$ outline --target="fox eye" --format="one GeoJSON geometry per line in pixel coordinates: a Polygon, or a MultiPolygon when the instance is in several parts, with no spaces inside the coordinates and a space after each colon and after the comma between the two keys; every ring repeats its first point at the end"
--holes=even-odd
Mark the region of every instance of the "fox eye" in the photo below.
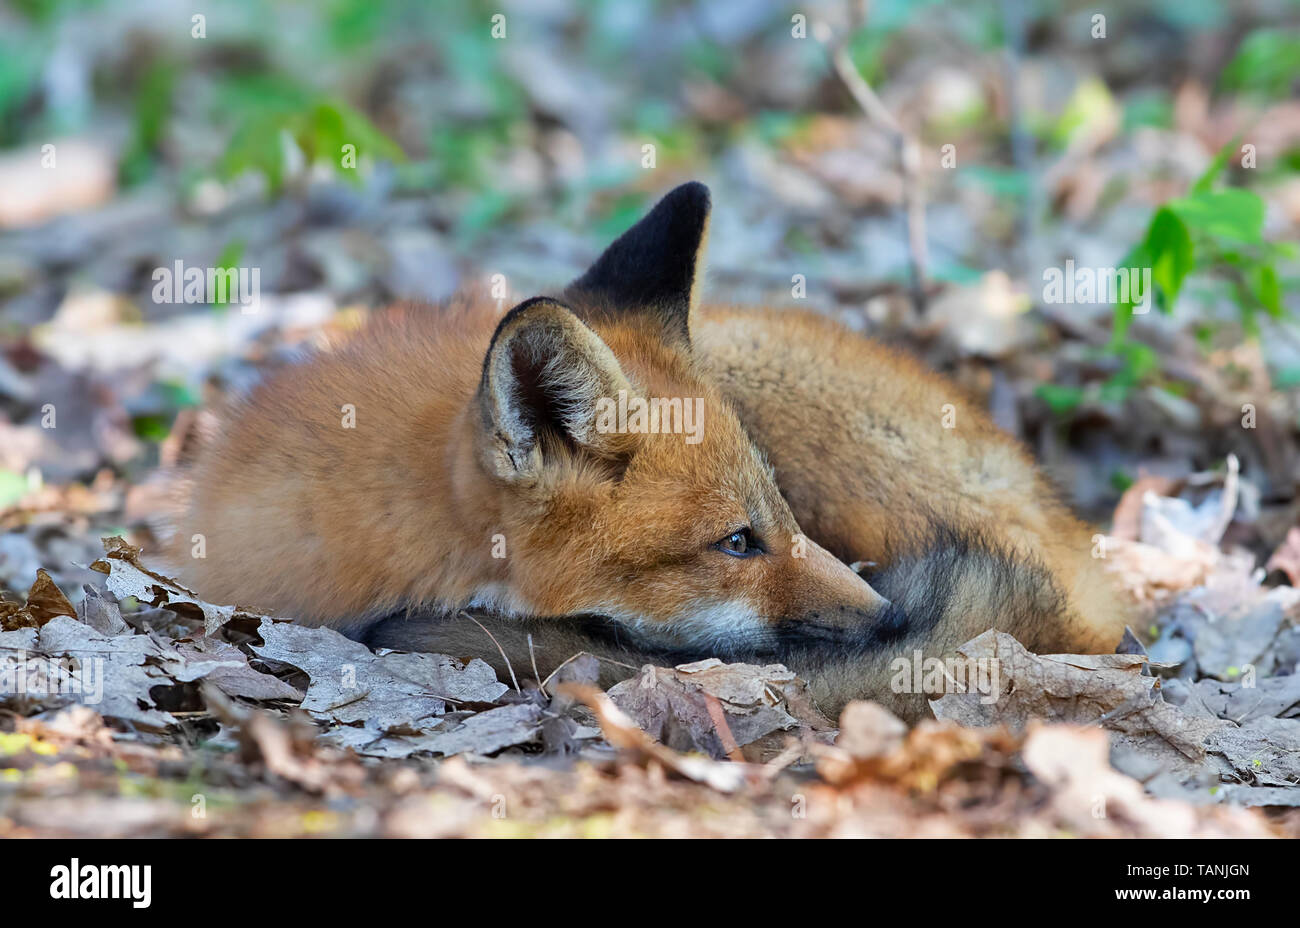
{"type": "Polygon", "coordinates": [[[715,547],[727,554],[737,557],[748,557],[760,553],[761,549],[754,538],[750,529],[747,527],[732,533],[715,543],[715,547]]]}

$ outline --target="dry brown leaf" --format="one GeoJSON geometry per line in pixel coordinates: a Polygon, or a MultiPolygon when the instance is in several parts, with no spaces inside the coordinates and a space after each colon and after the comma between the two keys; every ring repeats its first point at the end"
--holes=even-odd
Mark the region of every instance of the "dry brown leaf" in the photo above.
{"type": "Polygon", "coordinates": [[[27,595],[25,604],[0,603],[0,631],[10,631],[22,628],[39,628],[59,615],[77,617],[76,609],[43,568],[38,568],[36,578],[27,595]]]}
{"type": "Polygon", "coordinates": [[[1284,540],[1273,553],[1266,564],[1266,571],[1280,570],[1285,573],[1292,586],[1300,587],[1300,527],[1291,527],[1284,540]]]}
{"type": "Polygon", "coordinates": [[[44,568],[37,570],[37,577],[27,595],[27,609],[41,626],[58,615],[76,617],[76,609],[51,578],[44,568]]]}
{"type": "Polygon", "coordinates": [[[237,647],[216,639],[201,637],[191,641],[177,641],[174,647],[184,663],[180,666],[167,668],[169,672],[177,681],[188,682],[201,679],[228,696],[236,696],[257,701],[287,700],[297,703],[303,699],[305,694],[275,675],[255,670],[249,663],[247,655],[237,647]]]}
{"type": "Polygon", "coordinates": [[[906,724],[877,703],[866,701],[852,701],[846,705],[840,716],[839,734],[834,744],[857,759],[864,760],[882,756],[892,752],[900,746],[908,730],[906,724]]]}
{"type": "Polygon", "coordinates": [[[143,729],[162,730],[177,722],[174,716],[156,706],[153,690],[175,685],[163,668],[175,656],[166,644],[146,635],[104,635],[71,617],[57,616],[39,628],[0,633],[0,667],[21,685],[0,688],[0,703],[15,707],[22,715],[37,710],[85,703],[106,717],[122,720],[143,729]]]}
{"type": "Polygon", "coordinates": [[[1144,496],[1148,490],[1162,496],[1172,495],[1178,485],[1176,481],[1166,477],[1151,475],[1141,475],[1124,492],[1115,508],[1113,515],[1111,534],[1114,538],[1135,542],[1139,540],[1144,496]]]}
{"type": "Polygon", "coordinates": [[[325,745],[316,738],[316,727],[303,715],[295,714],[283,719],[265,710],[249,710],[237,705],[213,687],[206,684],[202,687],[205,702],[216,717],[236,732],[241,760],[250,764],[263,766],[267,771],[311,793],[331,795],[351,791],[365,776],[355,758],[325,745]]]}
{"type": "Polygon", "coordinates": [[[1117,583],[1139,603],[1158,604],[1177,593],[1205,583],[1219,561],[1218,553],[1208,545],[1204,545],[1191,556],[1178,556],[1167,553],[1152,545],[1108,536],[1105,543],[1104,569],[1115,577],[1117,583]]]}
{"type": "Polygon", "coordinates": [[[680,754],[653,740],[602,691],[592,686],[573,683],[557,685],[557,692],[566,695],[587,705],[596,715],[606,740],[614,747],[641,762],[654,762],[667,770],[725,793],[735,792],[750,781],[760,779],[758,769],[743,764],[719,762],[708,758],[680,754]]]}
{"type": "Polygon", "coordinates": [[[733,755],[733,748],[751,762],[764,762],[783,750],[788,734],[807,734],[834,729],[831,723],[814,710],[804,682],[782,665],[728,664],[713,658],[669,668],[646,665],[637,676],[611,687],[609,697],[654,739],[679,752],[699,751],[717,759],[733,755]]]}
{"type": "Polygon", "coordinates": [[[995,698],[978,692],[948,693],[930,704],[937,717],[969,726],[1006,726],[1021,732],[1033,718],[1080,724],[1104,723],[1106,727],[1143,742],[1164,756],[1177,755],[1197,763],[1205,757],[1204,738],[1227,722],[1193,717],[1159,698],[1158,678],[1141,674],[1147,659],[1139,655],[1115,654],[1089,655],[1033,655],[1010,635],[990,630],[957,649],[963,658],[997,668],[998,692],[995,698]]]}
{"type": "Polygon", "coordinates": [[[1002,727],[968,728],[944,721],[925,720],[910,730],[899,731],[902,722],[874,703],[859,702],[848,705],[841,717],[841,737],[834,747],[814,745],[817,771],[828,782],[838,786],[867,781],[890,783],[913,793],[931,793],[944,781],[958,774],[961,766],[971,763],[999,768],[1008,766],[1007,760],[1018,746],[1019,739],[1002,727]]]}
{"type": "MultiPolygon", "coordinates": [[[[1194,805],[1148,797],[1139,782],[1114,770],[1108,760],[1110,745],[1105,731],[1094,728],[1081,728],[1033,723],[1027,730],[1021,754],[1026,768],[1050,789],[1048,803],[1062,827],[1076,834],[1101,836],[1120,832],[1121,827],[1139,835],[1156,837],[1193,836],[1203,829],[1194,805]]],[[[1236,810],[1224,810],[1245,833],[1261,837],[1270,835],[1263,821],[1236,810]]]]}
{"type": "Polygon", "coordinates": [[[211,635],[238,615],[248,616],[256,622],[261,616],[235,606],[217,605],[206,602],[175,580],[147,568],[140,562],[141,549],[126,542],[119,536],[102,539],[107,560],[90,565],[98,569],[97,565],[103,564],[109,568],[107,586],[119,599],[130,596],[147,605],[167,608],[177,613],[190,615],[202,621],[205,634],[211,635]]]}
{"type": "Polygon", "coordinates": [[[58,142],[58,171],[44,169],[44,147],[7,152],[0,159],[0,227],[15,227],[35,225],[59,215],[90,209],[111,198],[115,191],[117,170],[112,149],[102,143],[86,138],[65,138],[58,142]]]}

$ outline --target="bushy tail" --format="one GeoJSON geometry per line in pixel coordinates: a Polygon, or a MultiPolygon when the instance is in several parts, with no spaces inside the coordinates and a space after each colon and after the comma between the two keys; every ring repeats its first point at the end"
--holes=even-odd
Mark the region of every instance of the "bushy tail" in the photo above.
{"type": "Polygon", "coordinates": [[[1010,634],[1034,653],[1067,653],[1080,650],[1083,642],[1115,639],[1103,647],[1114,647],[1123,632],[1124,618],[1117,600],[1114,614],[1098,617],[1081,615],[1059,579],[1048,566],[1033,557],[1009,550],[979,533],[939,527],[924,540],[865,577],[877,591],[903,610],[908,618],[905,634],[869,653],[837,656],[789,653],[788,664],[809,679],[819,704],[832,718],[849,699],[875,699],[910,722],[930,715],[926,701],[935,695],[918,692],[915,680],[906,689],[898,686],[894,669],[912,661],[919,651],[922,659],[950,657],[960,645],[992,628],[1010,634]]]}

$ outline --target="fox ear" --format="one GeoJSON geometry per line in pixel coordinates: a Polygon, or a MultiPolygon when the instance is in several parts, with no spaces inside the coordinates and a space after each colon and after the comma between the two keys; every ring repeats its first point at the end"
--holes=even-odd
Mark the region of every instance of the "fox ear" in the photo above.
{"type": "Polygon", "coordinates": [[[640,313],[655,316],[668,334],[689,340],[690,315],[696,303],[703,270],[703,254],[707,238],[711,205],[709,189],[699,182],[690,182],[672,190],[642,219],[610,245],[585,274],[572,283],[565,292],[578,301],[595,304],[592,313],[640,313]]]}
{"type": "Polygon", "coordinates": [[[500,321],[485,358],[478,396],[485,443],[484,450],[488,470],[509,481],[534,479],[543,467],[544,449],[551,441],[588,451],[602,458],[615,459],[631,451],[632,435],[601,431],[596,427],[599,401],[616,401],[620,390],[632,392],[618,361],[607,345],[568,308],[549,298],[534,298],[515,307],[500,321]]]}

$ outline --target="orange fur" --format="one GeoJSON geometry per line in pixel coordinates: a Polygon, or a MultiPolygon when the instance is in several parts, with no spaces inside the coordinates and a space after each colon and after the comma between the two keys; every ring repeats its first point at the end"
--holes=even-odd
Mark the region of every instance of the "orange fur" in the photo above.
{"type": "MultiPolygon", "coordinates": [[[[654,625],[680,622],[684,614],[729,602],[749,603],[759,621],[772,623],[807,612],[875,611],[882,602],[866,583],[814,542],[794,557],[798,527],[764,463],[726,403],[691,358],[634,324],[602,326],[600,334],[644,395],[704,398],[702,442],[691,446],[678,434],[637,435],[630,459],[615,477],[608,462],[556,446],[535,486],[515,486],[487,472],[479,450],[484,438],[476,407],[479,367],[499,318],[491,304],[463,302],[450,308],[404,307],[380,319],[349,345],[277,374],[232,411],[220,438],[199,459],[173,557],[183,578],[210,599],[243,603],[303,621],[351,629],[393,610],[429,606],[450,614],[480,602],[504,613],[537,616],[601,613],[654,625]],[[755,526],[771,547],[770,555],[757,564],[717,554],[709,545],[744,524],[755,526]],[[206,558],[186,557],[194,533],[205,538],[206,558]],[[355,406],[355,428],[343,428],[344,404],[355,406]],[[503,537],[507,557],[492,557],[495,536],[503,537]]],[[[669,631],[660,638],[671,647],[693,643],[669,631]]]]}

